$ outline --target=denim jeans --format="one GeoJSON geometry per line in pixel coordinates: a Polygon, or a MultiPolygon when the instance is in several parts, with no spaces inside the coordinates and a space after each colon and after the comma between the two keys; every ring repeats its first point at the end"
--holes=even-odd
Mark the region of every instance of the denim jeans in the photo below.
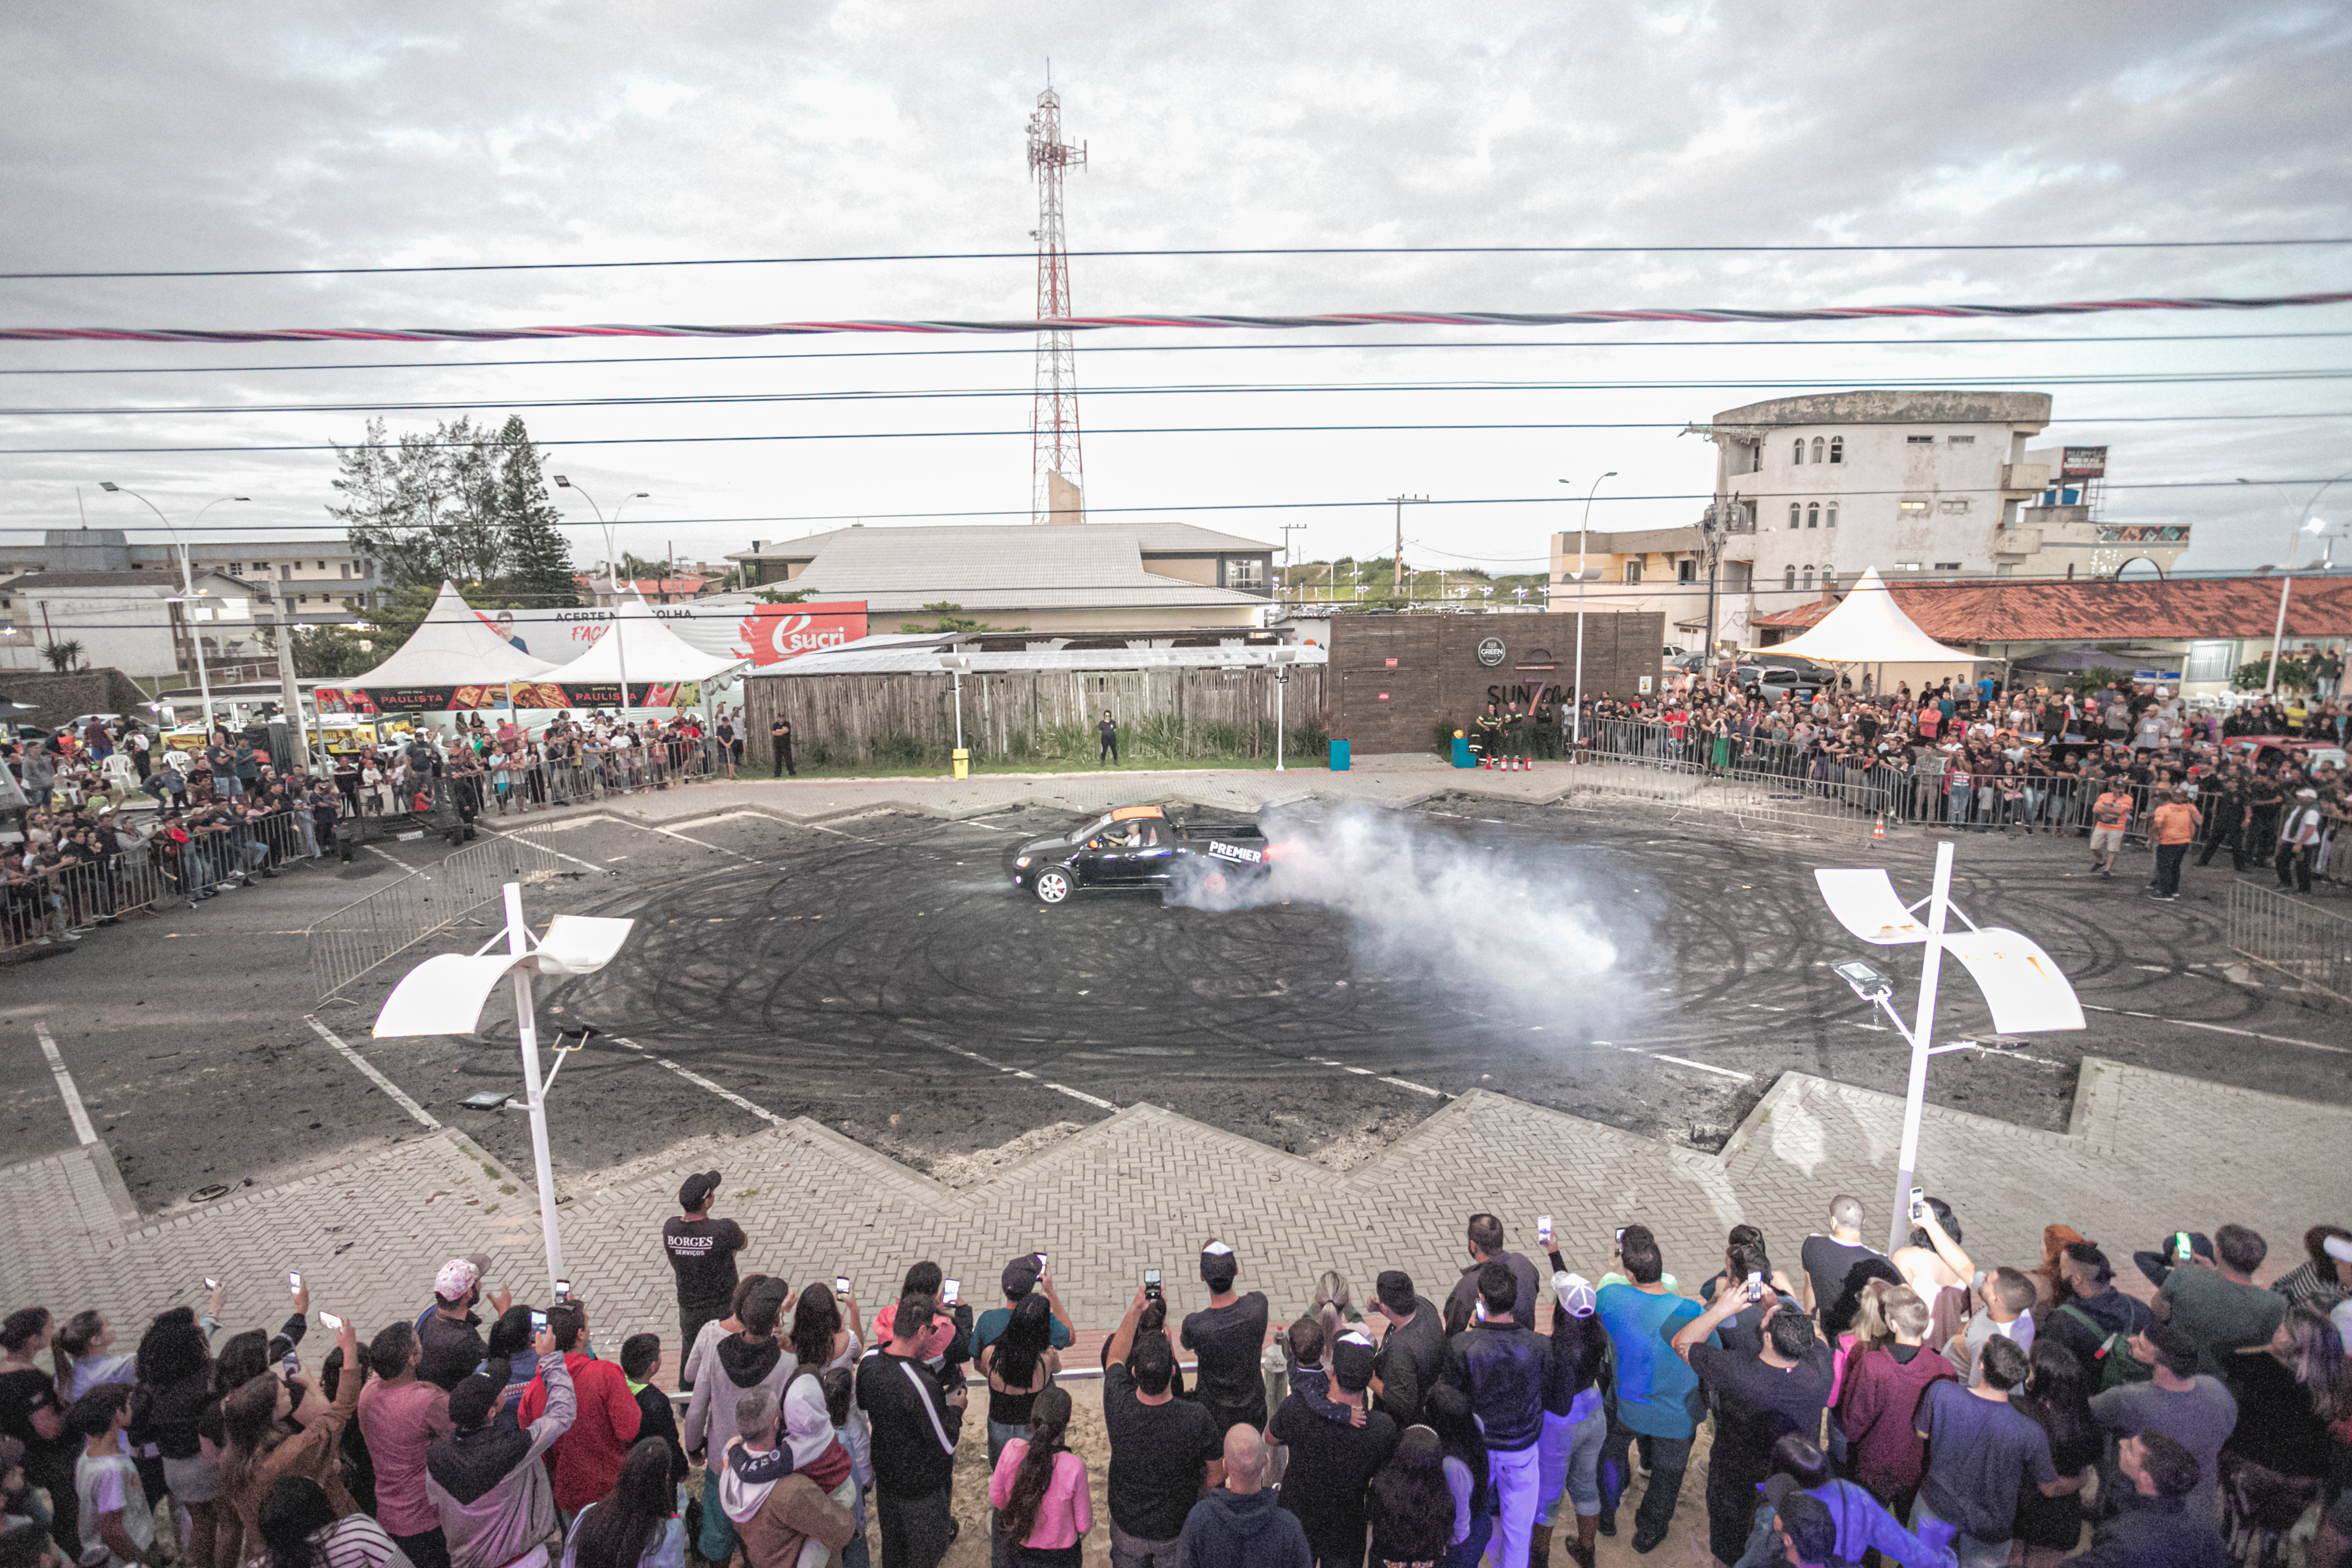
{"type": "Polygon", "coordinates": [[[1558,1525],[1568,1516],[1560,1505],[1566,1498],[1575,1516],[1592,1517],[1601,1511],[1598,1469],[1601,1448],[1607,1431],[1606,1415],[1597,1403],[1591,1413],[1580,1422],[1546,1411],[1539,1446],[1541,1492],[1538,1522],[1558,1525]]]}
{"type": "Polygon", "coordinates": [[[1488,1465],[1499,1514],[1498,1535],[1493,1552],[1494,1568],[1528,1568],[1531,1534],[1540,1500],[1540,1443],[1515,1450],[1488,1450],[1488,1465]]]}
{"type": "MultiPolygon", "coordinates": [[[[1688,1464],[1694,1438],[1649,1437],[1651,1475],[1636,1516],[1636,1532],[1662,1537],[1674,1518],[1684,1475],[1688,1464]]],[[[1632,1476],[1628,1453],[1638,1435],[1612,1416],[1602,1448],[1601,1514],[1612,1518],[1632,1476]]]]}
{"type": "MultiPolygon", "coordinates": [[[[1958,1568],[2007,1568],[2011,1547],[2010,1538],[1985,1542],[1960,1529],[1948,1542],[1958,1557],[1958,1568]]],[[[1955,1528],[1933,1511],[1922,1498],[1915,1500],[1908,1523],[1912,1531],[1932,1544],[1944,1530],[1955,1528]]]]}

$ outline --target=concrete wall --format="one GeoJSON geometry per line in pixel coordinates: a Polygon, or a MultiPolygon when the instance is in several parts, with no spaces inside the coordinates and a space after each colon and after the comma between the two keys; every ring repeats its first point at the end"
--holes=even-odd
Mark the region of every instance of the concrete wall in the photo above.
{"type": "MultiPolygon", "coordinates": [[[[1540,685],[1556,702],[1571,683],[1576,661],[1576,621],[1574,614],[1532,614],[1383,616],[1352,614],[1333,617],[1323,707],[1325,729],[1366,754],[1430,750],[1436,723],[1465,726],[1491,700],[1528,702],[1540,685]],[[1481,658],[1480,648],[1491,641],[1501,645],[1493,664],[1481,658]]],[[[1664,618],[1656,613],[1586,613],[1583,680],[1587,693],[1629,698],[1640,694],[1645,676],[1654,693],[1661,686],[1664,618]]]]}
{"type": "Polygon", "coordinates": [[[146,693],[119,669],[100,667],[62,674],[0,674],[0,697],[35,705],[36,712],[23,716],[24,721],[52,728],[79,715],[94,712],[114,712],[152,727],[146,693]]]}

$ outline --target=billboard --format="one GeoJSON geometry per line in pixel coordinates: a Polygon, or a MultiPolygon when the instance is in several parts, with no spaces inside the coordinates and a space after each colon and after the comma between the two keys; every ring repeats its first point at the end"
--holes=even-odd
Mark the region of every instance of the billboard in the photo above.
{"type": "Polygon", "coordinates": [[[867,635],[866,603],[860,601],[752,604],[739,624],[730,652],[736,656],[750,659],[755,668],[767,668],[818,649],[840,647],[867,635]]]}
{"type": "MultiPolygon", "coordinates": [[[[312,693],[319,715],[372,717],[389,713],[501,710],[591,710],[623,706],[618,682],[571,682],[551,681],[466,685],[362,689],[320,686],[312,693]]],[[[702,701],[700,682],[632,682],[629,686],[630,708],[692,708],[702,701]]]]}
{"type": "Polygon", "coordinates": [[[2101,478],[2105,476],[2108,447],[2103,446],[2067,446],[2063,449],[2060,477],[2066,479],[2101,478]]]}

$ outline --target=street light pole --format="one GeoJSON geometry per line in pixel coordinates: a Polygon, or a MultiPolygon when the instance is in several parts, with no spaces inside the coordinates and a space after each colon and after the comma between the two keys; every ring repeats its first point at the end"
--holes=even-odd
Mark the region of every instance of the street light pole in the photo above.
{"type": "Polygon", "coordinates": [[[2294,560],[2301,536],[2308,528],[2313,509],[2327,489],[2347,478],[2352,478],[2351,470],[2321,485],[2307,502],[2290,540],[2290,549],[2284,575],[2278,612],[2269,655],[2264,692],[2266,701],[2274,694],[2280,647],[2284,637],[2294,560]]]}
{"type": "Polygon", "coordinates": [[[1907,1239],[1909,1218],[1908,1194],[1916,1166],[1934,1016],[1937,999],[1955,845],[1948,840],[1938,843],[1931,894],[1920,988],[1914,1026],[1910,1035],[1911,1056],[1899,1152],[1895,1197],[1888,1249],[1890,1254],[1907,1239]]]}
{"type": "Polygon", "coordinates": [[[563,476],[551,476],[559,486],[577,490],[589,503],[597,518],[607,546],[608,590],[613,597],[615,614],[613,627],[621,684],[621,717],[625,724],[631,708],[631,693],[625,664],[625,644],[620,613],[622,604],[614,528],[628,499],[648,498],[649,492],[632,493],[622,500],[610,521],[606,520],[594,498],[583,487],[574,484],[563,476]]]}
{"type": "MultiPolygon", "coordinates": [[[[100,481],[100,487],[104,492],[125,494],[145,505],[163,524],[179,550],[183,570],[183,592],[184,616],[190,629],[190,642],[194,655],[205,716],[203,726],[210,745],[214,712],[201,637],[193,612],[194,588],[186,542],[167,516],[144,496],[109,481],[100,481]]],[[[233,496],[215,498],[200,508],[191,528],[200,525],[204,514],[223,502],[248,502],[248,497],[233,496]]]]}
{"type": "MultiPolygon", "coordinates": [[[[522,1061],[544,1243],[551,1280],[564,1278],[557,1217],[557,1201],[552,1179],[545,1089],[541,1071],[530,972],[519,963],[509,973],[522,1061]]],[[[509,883],[502,889],[509,954],[519,961],[527,955],[527,930],[521,907],[520,883],[509,883]]]]}
{"type": "Polygon", "coordinates": [[[1580,726],[1582,703],[1581,678],[1584,649],[1586,551],[1590,508],[1600,482],[1615,476],[1617,471],[1609,471],[1594,480],[1588,493],[1579,530],[1580,544],[1577,574],[1577,612],[1572,719],[1571,749],[1580,748],[1580,726]]]}

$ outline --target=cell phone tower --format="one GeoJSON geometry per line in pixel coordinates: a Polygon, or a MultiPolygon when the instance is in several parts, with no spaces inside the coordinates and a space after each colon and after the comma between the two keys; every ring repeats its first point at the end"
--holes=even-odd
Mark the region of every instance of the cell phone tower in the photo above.
{"type": "MultiPolygon", "coordinates": [[[[1037,333],[1033,432],[1033,523],[1082,520],[1083,473],[1073,337],[1065,328],[1037,333]],[[1057,478],[1069,487],[1069,498],[1057,505],[1054,482],[1057,478]]],[[[1064,172],[1087,163],[1087,144],[1070,145],[1062,140],[1060,104],[1050,78],[1028,122],[1027,162],[1039,187],[1039,225],[1032,235],[1038,246],[1037,318],[1040,321],[1067,319],[1072,314],[1064,214],[1064,172]]]]}

